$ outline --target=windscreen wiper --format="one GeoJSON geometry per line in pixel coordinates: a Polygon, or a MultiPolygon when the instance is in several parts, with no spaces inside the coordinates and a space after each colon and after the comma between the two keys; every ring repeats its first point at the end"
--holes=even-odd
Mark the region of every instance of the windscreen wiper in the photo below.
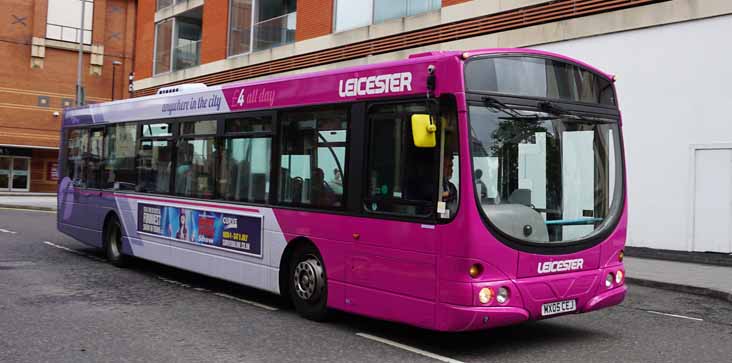
{"type": "Polygon", "coordinates": [[[548,101],[543,101],[538,103],[538,107],[540,111],[557,116],[561,116],[565,119],[561,120],[566,123],[580,123],[603,124],[612,124],[616,122],[614,121],[606,119],[589,118],[569,112],[562,108],[548,101]]]}
{"type": "Polygon", "coordinates": [[[510,117],[502,117],[498,119],[506,120],[529,121],[536,122],[556,119],[556,117],[552,117],[540,116],[535,114],[531,115],[522,115],[519,111],[492,97],[488,96],[484,96],[482,99],[487,107],[495,110],[500,111],[508,115],[510,117]]]}
{"type": "Polygon", "coordinates": [[[495,98],[490,96],[482,96],[482,100],[486,106],[495,110],[503,112],[514,118],[525,118],[518,111],[495,98]]]}

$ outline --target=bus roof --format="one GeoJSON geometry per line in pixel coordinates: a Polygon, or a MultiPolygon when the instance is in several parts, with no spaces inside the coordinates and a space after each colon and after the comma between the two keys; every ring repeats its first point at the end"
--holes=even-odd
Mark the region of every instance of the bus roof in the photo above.
{"type": "Polygon", "coordinates": [[[445,73],[461,71],[460,62],[468,57],[489,54],[527,54],[558,58],[585,68],[606,78],[612,79],[611,75],[580,61],[557,54],[536,50],[516,48],[494,48],[468,51],[437,51],[413,54],[406,59],[302,74],[280,76],[267,79],[248,80],[207,87],[180,87],[181,91],[127,99],[66,109],[64,113],[63,126],[100,124],[144,120],[157,120],[244,111],[327,103],[348,102],[393,96],[403,96],[427,94],[427,65],[434,65],[438,81],[433,95],[438,96],[443,93],[462,92],[463,76],[443,77],[445,73]]]}

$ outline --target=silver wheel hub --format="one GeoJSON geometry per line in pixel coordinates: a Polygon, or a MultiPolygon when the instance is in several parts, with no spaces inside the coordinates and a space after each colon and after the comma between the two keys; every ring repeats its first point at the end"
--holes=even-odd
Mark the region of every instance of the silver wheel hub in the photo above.
{"type": "Polygon", "coordinates": [[[313,300],[320,296],[323,286],[324,274],[320,260],[311,256],[305,260],[298,263],[295,268],[293,275],[295,290],[296,294],[303,300],[313,300]]]}

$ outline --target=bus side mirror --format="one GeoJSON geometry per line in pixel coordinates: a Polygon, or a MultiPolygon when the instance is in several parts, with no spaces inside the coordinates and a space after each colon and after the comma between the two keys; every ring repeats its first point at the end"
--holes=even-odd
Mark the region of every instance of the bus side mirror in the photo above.
{"type": "Polygon", "coordinates": [[[417,148],[432,148],[436,146],[436,126],[429,114],[413,114],[411,118],[411,122],[414,144],[417,148]]]}

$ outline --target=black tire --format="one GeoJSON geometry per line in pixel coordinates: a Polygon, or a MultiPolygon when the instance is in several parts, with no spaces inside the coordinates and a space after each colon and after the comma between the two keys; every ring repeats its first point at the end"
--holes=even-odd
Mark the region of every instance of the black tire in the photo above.
{"type": "Polygon", "coordinates": [[[110,263],[117,267],[128,267],[131,261],[131,257],[122,252],[122,230],[119,222],[116,217],[112,217],[108,220],[104,240],[104,250],[107,258],[110,263]]]}
{"type": "Polygon", "coordinates": [[[327,320],[329,313],[327,306],[327,297],[328,293],[326,272],[323,260],[318,251],[312,244],[305,244],[300,246],[296,247],[290,260],[288,276],[288,289],[290,294],[290,298],[298,314],[307,319],[320,322],[327,320]]]}

